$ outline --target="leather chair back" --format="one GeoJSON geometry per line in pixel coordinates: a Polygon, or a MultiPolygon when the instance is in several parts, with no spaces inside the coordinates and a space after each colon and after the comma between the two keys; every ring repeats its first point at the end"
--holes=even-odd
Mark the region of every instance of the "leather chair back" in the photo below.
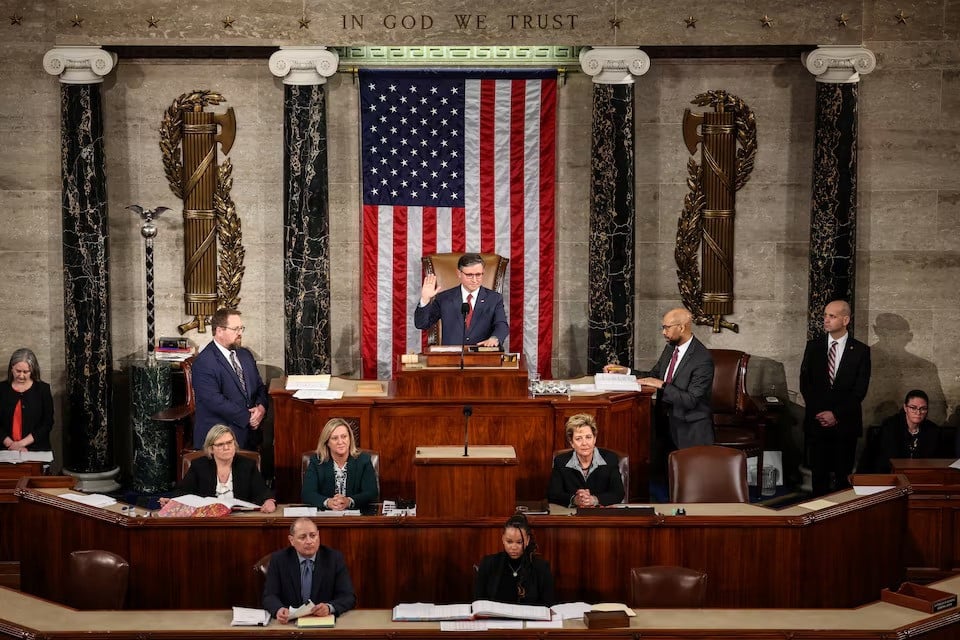
{"type": "MultiPolygon", "coordinates": [[[[195,450],[184,453],[181,459],[181,477],[185,476],[193,461],[205,456],[207,451],[201,450],[195,450]]],[[[235,455],[240,455],[251,459],[255,461],[258,470],[260,470],[261,458],[259,452],[244,450],[237,450],[235,455]]]]}
{"type": "Polygon", "coordinates": [[[106,550],[79,550],[71,553],[69,557],[65,582],[66,603],[73,608],[81,610],[116,610],[123,609],[128,585],[130,567],[127,561],[118,555],[106,550]]]}
{"type": "MultiPolygon", "coordinates": [[[[746,391],[746,382],[750,354],[738,350],[720,349],[710,349],[715,369],[711,399],[711,407],[713,414],[715,444],[741,450],[749,457],[758,456],[758,470],[763,468],[763,452],[765,441],[765,428],[769,418],[761,407],[746,391]]],[[[760,472],[757,476],[759,485],[760,472]]]]}
{"type": "Polygon", "coordinates": [[[709,445],[686,448],[671,452],[668,457],[668,470],[670,501],[674,503],[749,503],[749,495],[746,474],[746,456],[742,451],[722,446],[709,445]]]}
{"type": "MultiPolygon", "coordinates": [[[[374,450],[359,448],[360,452],[366,453],[370,456],[372,465],[374,470],[377,484],[378,496],[380,492],[379,462],[380,456],[378,451],[374,450]]],[[[303,484],[303,480],[311,458],[316,454],[316,450],[304,451],[301,458],[301,488],[303,484]]]]}
{"type": "Polygon", "coordinates": [[[254,564],[253,569],[254,574],[262,580],[265,580],[271,561],[272,553],[269,553],[262,557],[254,564]]]}
{"type": "MultiPolygon", "coordinates": [[[[447,289],[458,285],[459,281],[457,275],[457,263],[464,253],[460,252],[427,254],[421,258],[422,276],[433,274],[437,276],[439,284],[442,289],[447,289]]],[[[509,259],[494,253],[480,253],[484,263],[484,275],[481,286],[502,293],[504,280],[509,259]]],[[[441,323],[439,322],[428,331],[428,344],[440,344],[442,333],[441,323]]]]}
{"type": "Polygon", "coordinates": [[[702,608],[706,599],[707,576],[705,572],[677,566],[651,566],[631,569],[631,607],[640,608],[702,608]]]}
{"type": "MultiPolygon", "coordinates": [[[[623,504],[629,503],[629,481],[630,477],[629,470],[629,459],[628,455],[622,452],[611,450],[618,458],[619,462],[618,466],[624,489],[624,497],[622,501],[623,504]]],[[[570,448],[558,450],[553,453],[553,460],[562,455],[568,454],[573,450],[570,448]]]]}

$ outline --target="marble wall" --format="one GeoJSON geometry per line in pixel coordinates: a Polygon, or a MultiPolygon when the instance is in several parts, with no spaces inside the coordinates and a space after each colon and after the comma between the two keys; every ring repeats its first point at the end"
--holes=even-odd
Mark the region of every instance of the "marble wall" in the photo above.
{"type": "MultiPolygon", "coordinates": [[[[910,386],[941,390],[931,418],[941,420],[960,403],[960,330],[950,324],[958,306],[960,206],[960,123],[960,10],[955,0],[920,3],[947,17],[898,29],[889,26],[865,28],[866,46],[878,54],[877,70],[862,79],[860,91],[860,195],[856,335],[874,346],[874,377],[865,420],[872,423],[910,386]]],[[[710,346],[742,349],[754,353],[752,387],[794,398],[805,330],[815,80],[795,58],[719,59],[655,57],[635,86],[637,290],[635,340],[638,365],[649,365],[663,346],[658,327],[662,311],[679,303],[673,254],[676,225],[685,192],[687,152],[681,139],[680,116],[694,94],[721,87],[742,97],[757,113],[759,152],[752,179],[737,195],[735,312],[729,319],[740,324],[740,334],[696,332],[710,346]]],[[[145,325],[143,245],[137,217],[123,208],[130,203],[174,209],[159,218],[156,246],[157,335],[173,335],[183,320],[181,207],[163,178],[157,128],[163,111],[178,94],[202,87],[222,92],[236,111],[239,133],[230,157],[234,165],[234,198],[243,226],[247,270],[241,293],[247,344],[272,371],[283,367],[282,186],[283,88],[262,59],[121,59],[103,85],[110,229],[113,355],[118,360],[144,347],[145,325]]],[[[63,302],[59,197],[59,86],[41,67],[41,57],[55,42],[41,25],[49,2],[25,8],[0,0],[0,16],[19,10],[26,16],[17,28],[0,20],[0,82],[0,272],[0,359],[24,344],[34,349],[63,406],[63,302]]],[[[592,83],[585,75],[570,72],[559,91],[558,217],[558,284],[554,370],[558,376],[577,376],[586,371],[587,269],[592,83]]],[[[351,74],[336,74],[327,85],[331,269],[342,275],[331,280],[333,372],[350,376],[359,372],[359,223],[357,87],[351,74]]],[[[210,333],[189,335],[202,347],[210,333]]],[[[64,416],[59,412],[55,440],[64,416]]]]}

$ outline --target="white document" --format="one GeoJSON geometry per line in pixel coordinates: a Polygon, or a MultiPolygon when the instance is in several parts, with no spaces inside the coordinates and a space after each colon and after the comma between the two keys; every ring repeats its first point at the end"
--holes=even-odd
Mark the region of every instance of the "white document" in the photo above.
{"type": "Polygon", "coordinates": [[[286,390],[312,389],[317,390],[324,390],[329,388],[331,377],[329,374],[321,374],[317,375],[288,375],[286,382],[286,390]]]}
{"type": "Polygon", "coordinates": [[[473,614],[478,617],[505,618],[524,620],[551,620],[551,613],[549,607],[541,606],[508,604],[486,600],[477,600],[472,603],[473,614]]]}
{"type": "Polygon", "coordinates": [[[564,620],[569,619],[581,619],[585,613],[592,610],[593,606],[587,602],[578,601],[580,602],[562,603],[554,605],[551,609],[558,617],[564,620]]]}
{"type": "Polygon", "coordinates": [[[598,390],[596,384],[594,384],[573,383],[569,385],[569,390],[572,392],[594,392],[598,390]]]}
{"type": "Polygon", "coordinates": [[[429,621],[470,620],[474,615],[470,604],[440,605],[429,603],[402,603],[393,608],[392,621],[429,621]]]}
{"type": "Polygon", "coordinates": [[[335,400],[343,398],[343,390],[334,390],[307,388],[303,388],[296,391],[293,395],[294,398],[304,400],[335,400]]]}
{"type": "Polygon", "coordinates": [[[312,517],[316,516],[318,509],[315,507],[284,507],[283,513],[284,517],[312,517]]]}
{"type": "Polygon", "coordinates": [[[594,383],[597,390],[610,391],[640,391],[640,385],[637,378],[630,374],[598,373],[594,375],[594,383]]]}
{"type": "Polygon", "coordinates": [[[524,621],[520,620],[504,620],[489,620],[485,621],[488,629],[520,629],[524,628],[524,621]]]}
{"type": "Polygon", "coordinates": [[[628,617],[635,617],[636,613],[633,609],[628,607],[622,603],[597,603],[592,606],[591,611],[599,611],[603,612],[618,611],[624,611],[628,617]]]}
{"type": "Polygon", "coordinates": [[[354,516],[358,516],[362,515],[360,510],[348,510],[339,511],[335,510],[317,510],[315,517],[333,517],[354,516]]]}
{"type": "Polygon", "coordinates": [[[53,451],[18,451],[2,450],[0,453],[0,462],[15,464],[25,462],[37,462],[48,463],[53,461],[53,451]]]}
{"type": "Polygon", "coordinates": [[[293,620],[310,614],[316,605],[310,600],[298,607],[288,607],[288,619],[293,620]]]}
{"type": "Polygon", "coordinates": [[[434,345],[429,347],[429,353],[459,353],[463,350],[462,345],[434,345]]]}
{"type": "Polygon", "coordinates": [[[261,609],[238,607],[232,607],[233,615],[231,626],[264,626],[268,625],[271,617],[268,611],[261,609]]]}
{"type": "Polygon", "coordinates": [[[950,468],[953,468],[960,469],[960,458],[949,465],[950,468]]]}
{"type": "Polygon", "coordinates": [[[854,486],[853,488],[856,495],[871,495],[885,491],[896,487],[890,486],[854,486]]]}
{"type": "Polygon", "coordinates": [[[172,500],[191,507],[197,508],[218,503],[226,505],[232,509],[249,510],[255,510],[260,508],[258,505],[245,501],[237,499],[219,498],[211,497],[203,497],[192,494],[187,494],[170,499],[172,500]]]}
{"type": "Polygon", "coordinates": [[[391,500],[384,500],[382,503],[382,515],[387,516],[416,516],[416,508],[415,506],[411,508],[403,509],[397,507],[395,501],[391,500]]]}
{"type": "Polygon", "coordinates": [[[548,621],[526,621],[524,624],[527,629],[549,629],[553,628],[558,629],[563,628],[563,619],[559,615],[548,621]]]}
{"type": "Polygon", "coordinates": [[[454,620],[452,621],[441,621],[439,629],[443,632],[462,632],[485,631],[490,628],[487,621],[473,620],[454,620]]]}
{"type": "Polygon", "coordinates": [[[116,500],[108,496],[101,494],[88,494],[64,493],[59,497],[87,505],[102,508],[116,504],[116,500]]]}

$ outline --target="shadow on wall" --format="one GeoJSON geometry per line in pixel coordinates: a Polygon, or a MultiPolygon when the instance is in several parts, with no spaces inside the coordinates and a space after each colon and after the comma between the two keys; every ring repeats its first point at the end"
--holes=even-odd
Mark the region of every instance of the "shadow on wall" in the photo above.
{"type": "Polygon", "coordinates": [[[864,425],[875,425],[899,411],[906,393],[913,389],[922,389],[929,397],[929,419],[937,424],[943,424],[947,420],[948,408],[937,368],[933,363],[907,351],[907,345],[912,341],[914,336],[906,319],[899,315],[891,313],[881,313],[876,317],[873,329],[878,339],[871,347],[872,374],[870,386],[864,404],[864,425]]]}

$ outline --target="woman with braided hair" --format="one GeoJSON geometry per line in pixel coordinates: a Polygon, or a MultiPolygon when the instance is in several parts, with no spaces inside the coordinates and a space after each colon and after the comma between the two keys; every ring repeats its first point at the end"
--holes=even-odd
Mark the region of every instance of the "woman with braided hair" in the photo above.
{"type": "Polygon", "coordinates": [[[536,545],[527,518],[522,514],[515,514],[506,521],[502,535],[503,551],[483,558],[478,568],[475,585],[474,600],[482,599],[513,604],[550,606],[554,604],[553,579],[548,562],[536,555],[536,545]]]}

